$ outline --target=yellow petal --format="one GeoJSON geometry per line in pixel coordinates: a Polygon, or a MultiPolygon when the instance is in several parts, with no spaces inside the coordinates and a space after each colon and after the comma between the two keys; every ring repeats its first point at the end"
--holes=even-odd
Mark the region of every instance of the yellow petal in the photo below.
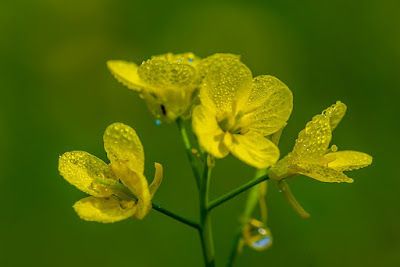
{"type": "Polygon", "coordinates": [[[238,55],[227,53],[216,53],[206,58],[202,59],[198,65],[198,70],[200,74],[201,78],[204,78],[212,67],[214,65],[221,61],[234,60],[240,61],[240,56],[238,55]]]}
{"type": "Polygon", "coordinates": [[[252,75],[250,70],[244,64],[240,62],[238,58],[230,56],[224,56],[220,54],[212,56],[217,58],[212,60],[212,64],[207,65],[207,69],[206,74],[200,89],[200,97],[201,103],[216,113],[219,119],[228,114],[233,114],[238,110],[238,106],[247,101],[251,89],[252,75]]]}
{"type": "Polygon", "coordinates": [[[260,169],[266,168],[274,164],[278,160],[279,156],[279,148],[268,139],[257,133],[253,132],[249,132],[243,135],[237,134],[233,134],[233,141],[230,147],[230,152],[238,158],[253,167],[260,169]]]}
{"type": "Polygon", "coordinates": [[[73,151],[64,153],[59,159],[59,172],[67,181],[82,191],[97,197],[105,197],[109,196],[114,192],[106,186],[115,184],[117,181],[109,166],[100,159],[84,151],[73,151]]]}
{"type": "Polygon", "coordinates": [[[162,93],[163,90],[170,88],[180,88],[184,90],[192,89],[197,77],[197,73],[195,68],[190,64],[174,60],[168,60],[168,58],[162,57],[154,57],[142,63],[138,70],[139,77],[145,82],[151,86],[155,93],[162,93]],[[158,88],[156,90],[153,88],[158,88]]]}
{"type": "Polygon", "coordinates": [[[115,167],[117,165],[112,165],[113,170],[122,182],[137,198],[137,210],[135,214],[135,218],[141,219],[145,217],[149,212],[152,207],[151,197],[148,184],[146,179],[144,175],[131,170],[123,165],[115,167]]]}
{"type": "Polygon", "coordinates": [[[329,153],[324,156],[328,161],[328,167],[334,169],[338,171],[347,171],[359,169],[367,166],[372,163],[372,157],[365,153],[354,151],[341,151],[329,153]]]}
{"type": "Polygon", "coordinates": [[[216,115],[204,106],[200,105],[194,108],[192,116],[192,124],[193,130],[197,137],[201,147],[209,153],[215,157],[220,158],[225,157],[229,152],[225,145],[223,143],[223,138],[225,134],[221,129],[218,124],[216,119],[216,115]]]}
{"type": "Polygon", "coordinates": [[[120,201],[112,197],[108,198],[97,198],[90,196],[82,199],[75,203],[73,207],[81,219],[88,221],[93,221],[103,223],[111,223],[123,220],[128,218],[134,215],[136,211],[136,205],[134,201],[120,201]]]}
{"type": "Polygon", "coordinates": [[[127,166],[131,170],[137,172],[141,174],[144,172],[144,153],[143,148],[141,142],[134,129],[122,123],[114,123],[107,127],[103,137],[105,150],[106,150],[108,158],[110,159],[112,165],[122,165],[127,166]]]}
{"type": "Polygon", "coordinates": [[[294,158],[304,162],[315,162],[319,161],[321,157],[325,154],[327,150],[332,137],[331,129],[329,120],[326,116],[322,115],[316,115],[306,126],[299,134],[292,152],[294,158]]]}
{"type": "Polygon", "coordinates": [[[344,116],[346,112],[347,108],[345,104],[339,101],[338,100],[335,104],[328,108],[324,110],[322,114],[328,117],[330,122],[331,130],[333,131],[337,126],[340,122],[344,116]]]}
{"type": "Polygon", "coordinates": [[[199,63],[201,59],[191,52],[185,52],[187,53],[183,53],[177,54],[169,53],[153,56],[152,55],[152,59],[156,59],[165,60],[171,63],[184,64],[195,66],[199,63]]]}
{"type": "Polygon", "coordinates": [[[153,57],[145,62],[139,67],[138,72],[141,79],[147,83],[146,92],[142,95],[145,99],[148,106],[152,113],[157,117],[162,119],[167,122],[172,122],[178,117],[186,113],[191,105],[193,97],[193,93],[200,83],[199,75],[195,67],[200,60],[191,53],[179,54],[175,55],[170,53],[153,57]]]}
{"type": "Polygon", "coordinates": [[[293,97],[291,92],[285,84],[275,77],[267,75],[264,75],[254,78],[250,96],[246,104],[241,111],[246,114],[240,119],[240,127],[243,128],[258,132],[264,136],[266,136],[274,133],[285,126],[288,119],[291,113],[293,105],[293,97]]]}
{"type": "Polygon", "coordinates": [[[138,74],[138,66],[132,62],[128,62],[120,60],[110,60],[106,62],[109,69],[115,78],[130,89],[137,91],[140,91],[146,87],[146,85],[140,78],[138,74]]]}
{"type": "Polygon", "coordinates": [[[161,164],[157,163],[155,163],[155,169],[156,169],[153,181],[152,182],[150,185],[149,189],[151,196],[152,199],[154,195],[158,189],[163,179],[163,167],[161,164]]]}
{"type": "Polygon", "coordinates": [[[329,183],[336,182],[338,183],[343,182],[352,183],[354,179],[348,178],[345,174],[341,172],[328,167],[323,166],[315,164],[303,163],[297,165],[296,172],[303,175],[304,175],[322,182],[331,182],[329,183]]]}

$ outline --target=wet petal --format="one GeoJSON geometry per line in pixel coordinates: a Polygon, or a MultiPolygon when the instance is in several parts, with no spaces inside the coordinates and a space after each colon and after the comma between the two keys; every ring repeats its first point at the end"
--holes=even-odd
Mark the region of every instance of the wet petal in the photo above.
{"type": "Polygon", "coordinates": [[[291,92],[285,84],[275,77],[267,75],[264,75],[254,78],[250,96],[246,104],[242,110],[245,114],[240,121],[241,127],[247,129],[258,132],[264,136],[274,133],[285,126],[288,119],[291,113],[293,105],[293,97],[291,92]]]}
{"type": "Polygon", "coordinates": [[[372,163],[372,157],[365,153],[354,151],[341,151],[337,152],[329,153],[324,156],[328,161],[328,167],[334,169],[338,171],[349,171],[358,169],[366,167],[372,163]]]}
{"type": "Polygon", "coordinates": [[[131,170],[142,174],[144,171],[144,153],[143,148],[141,142],[134,129],[122,123],[114,123],[107,127],[103,137],[104,145],[107,155],[111,162],[111,164],[116,166],[123,165],[127,166],[131,170]]]}
{"type": "Polygon", "coordinates": [[[152,113],[158,118],[162,119],[167,122],[175,121],[177,117],[181,116],[187,112],[192,103],[194,91],[198,88],[200,81],[196,66],[200,60],[191,53],[179,54],[175,55],[171,53],[153,57],[149,60],[145,61],[139,68],[138,72],[141,79],[149,85],[146,89],[146,93],[142,95],[145,99],[148,106],[152,113]]]}
{"type": "Polygon", "coordinates": [[[115,78],[130,89],[137,91],[140,91],[146,87],[146,85],[140,78],[138,74],[138,67],[135,63],[123,61],[121,60],[110,60],[106,62],[109,69],[115,78]]]}
{"type": "Polygon", "coordinates": [[[200,105],[194,108],[192,116],[192,125],[194,133],[195,133],[202,148],[212,155],[218,158],[225,157],[229,152],[225,145],[223,143],[224,132],[222,131],[217,122],[215,114],[204,106],[200,105]]]}
{"type": "Polygon", "coordinates": [[[137,199],[137,210],[135,214],[135,218],[142,219],[147,215],[150,210],[152,205],[151,202],[151,197],[148,184],[146,179],[144,175],[131,170],[127,165],[120,165],[116,164],[111,166],[113,170],[116,175],[121,181],[133,194],[137,199]]]}
{"type": "Polygon", "coordinates": [[[62,154],[59,159],[59,166],[58,168],[61,175],[70,183],[85,193],[98,197],[106,197],[112,195],[112,190],[106,185],[114,185],[117,181],[109,166],[100,159],[84,151],[73,151],[62,154]]]}
{"type": "Polygon", "coordinates": [[[321,165],[305,163],[302,163],[297,166],[296,171],[298,173],[304,175],[322,182],[331,182],[329,183],[335,182],[339,183],[343,182],[352,183],[354,179],[348,178],[345,174],[341,172],[328,167],[322,166],[321,165]]]}
{"type": "Polygon", "coordinates": [[[299,134],[292,152],[294,158],[301,161],[314,162],[319,161],[321,157],[325,154],[327,150],[332,137],[331,129],[329,120],[326,116],[322,115],[316,115],[306,126],[299,134]]]}
{"type": "Polygon", "coordinates": [[[324,110],[322,114],[328,117],[330,122],[331,130],[333,131],[337,126],[340,122],[344,116],[346,112],[347,108],[345,104],[339,101],[338,100],[335,104],[328,108],[324,110]]]}
{"type": "Polygon", "coordinates": [[[193,89],[193,86],[197,79],[197,74],[196,70],[192,65],[168,60],[164,57],[154,57],[142,63],[138,70],[139,77],[153,88],[152,90],[154,93],[158,93],[162,94],[165,89],[172,88],[179,88],[183,90],[193,89]]]}
{"type": "Polygon", "coordinates": [[[215,112],[219,118],[227,114],[233,114],[238,110],[238,106],[247,101],[251,88],[252,76],[251,72],[237,57],[227,56],[223,54],[216,54],[218,55],[211,56],[212,60],[208,59],[213,63],[207,65],[207,70],[200,89],[200,99],[203,105],[204,105],[215,112]]]}
{"type": "Polygon", "coordinates": [[[152,199],[154,195],[158,189],[163,179],[163,167],[161,164],[157,163],[155,163],[155,173],[154,178],[151,184],[150,185],[149,189],[150,191],[151,197],[152,199]]]}
{"type": "Polygon", "coordinates": [[[278,160],[279,156],[279,149],[273,142],[259,134],[254,132],[249,132],[243,135],[239,134],[233,134],[233,141],[230,147],[230,151],[238,158],[251,166],[261,169],[266,168],[274,164],[278,160]]]}
{"type": "Polygon", "coordinates": [[[123,220],[128,218],[134,215],[136,211],[136,205],[134,201],[120,201],[112,197],[108,198],[97,198],[90,196],[82,199],[75,203],[73,207],[81,219],[88,221],[94,221],[102,223],[111,223],[123,220]]]}

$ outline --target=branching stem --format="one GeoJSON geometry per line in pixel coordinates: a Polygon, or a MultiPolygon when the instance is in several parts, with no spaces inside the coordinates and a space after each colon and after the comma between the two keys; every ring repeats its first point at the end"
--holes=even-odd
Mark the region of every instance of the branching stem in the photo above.
{"type": "Polygon", "coordinates": [[[208,210],[210,211],[216,207],[235,197],[241,193],[258,184],[269,179],[269,176],[266,174],[259,177],[253,179],[239,187],[226,194],[221,196],[214,200],[209,203],[208,210]]]}

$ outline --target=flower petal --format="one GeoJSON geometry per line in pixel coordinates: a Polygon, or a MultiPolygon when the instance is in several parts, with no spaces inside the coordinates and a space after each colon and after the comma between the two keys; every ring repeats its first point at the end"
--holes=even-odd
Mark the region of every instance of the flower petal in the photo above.
{"type": "Polygon", "coordinates": [[[152,182],[149,187],[150,192],[151,196],[152,199],[154,195],[158,189],[163,179],[163,167],[161,164],[157,163],[155,163],[155,169],[156,169],[154,177],[152,182]]]}
{"type": "Polygon", "coordinates": [[[194,91],[198,88],[200,81],[198,73],[195,67],[200,60],[191,53],[179,54],[175,55],[171,53],[153,57],[145,62],[139,67],[138,72],[141,79],[149,85],[146,89],[146,93],[142,95],[145,99],[148,106],[152,113],[157,117],[162,119],[167,122],[175,121],[176,118],[186,113],[192,103],[193,95],[194,91]]]}
{"type": "Polygon", "coordinates": [[[365,153],[354,151],[340,151],[336,152],[329,153],[324,156],[328,161],[328,167],[334,169],[338,171],[349,171],[358,169],[366,167],[372,163],[372,157],[365,153]]]}
{"type": "Polygon", "coordinates": [[[200,97],[201,103],[216,113],[219,118],[227,114],[234,114],[239,106],[247,101],[251,89],[252,75],[250,70],[241,62],[240,62],[238,57],[234,57],[231,55],[218,54],[205,59],[206,63],[208,59],[211,63],[206,65],[208,70],[202,72],[206,74],[200,89],[200,97]]]}
{"type": "Polygon", "coordinates": [[[344,116],[346,112],[347,108],[347,106],[343,103],[339,101],[338,101],[330,107],[324,110],[322,114],[328,117],[330,121],[331,130],[333,131],[337,126],[340,122],[344,116]]]}
{"type": "Polygon", "coordinates": [[[130,89],[137,91],[140,91],[146,87],[146,85],[140,78],[138,74],[138,67],[135,63],[123,61],[121,60],[109,60],[108,62],[107,60],[107,65],[110,71],[117,80],[126,86],[130,89]]]}
{"type": "Polygon", "coordinates": [[[241,127],[247,129],[258,132],[264,136],[274,133],[285,126],[288,119],[292,111],[293,105],[293,97],[291,92],[285,84],[275,77],[267,75],[264,75],[254,78],[250,96],[246,104],[242,110],[245,114],[240,121],[241,127]]]}
{"type": "Polygon", "coordinates": [[[124,165],[129,167],[129,169],[138,173],[143,174],[144,170],[144,153],[143,148],[141,142],[134,129],[122,123],[113,123],[107,127],[103,137],[104,145],[107,155],[111,162],[111,165],[124,165]]]}
{"type": "Polygon", "coordinates": [[[220,158],[225,157],[229,152],[225,145],[223,143],[224,133],[219,126],[217,122],[215,113],[214,113],[204,106],[200,105],[194,108],[192,116],[192,124],[193,130],[197,137],[201,147],[209,153],[215,157],[220,158]]]}
{"type": "Polygon", "coordinates": [[[73,151],[64,153],[59,159],[59,166],[58,168],[61,175],[70,183],[85,193],[98,197],[105,197],[109,196],[114,192],[106,186],[115,184],[117,181],[109,166],[100,159],[84,151],[73,151]]]}
{"type": "Polygon", "coordinates": [[[137,197],[137,210],[135,214],[135,218],[141,219],[145,217],[148,213],[152,207],[151,201],[151,197],[148,184],[146,179],[144,175],[131,170],[124,165],[119,166],[115,168],[112,164],[113,170],[120,179],[125,186],[137,197]]]}
{"type": "Polygon", "coordinates": [[[162,93],[164,89],[179,88],[183,90],[192,90],[197,78],[197,73],[195,68],[191,65],[184,62],[177,61],[175,60],[171,60],[167,57],[161,56],[157,56],[142,63],[138,70],[139,77],[153,88],[154,93],[162,93]]]}
{"type": "Polygon", "coordinates": [[[233,134],[233,141],[230,147],[230,151],[238,158],[251,166],[261,169],[266,168],[274,164],[278,160],[279,156],[279,149],[273,142],[259,134],[254,132],[249,132],[243,135],[237,134],[233,134]]]}
{"type": "Polygon", "coordinates": [[[315,115],[311,121],[307,123],[305,128],[299,134],[292,152],[293,158],[300,161],[305,162],[315,162],[319,161],[321,157],[325,154],[327,150],[332,137],[331,129],[329,120],[326,116],[322,115],[315,115]]]}
{"type": "Polygon", "coordinates": [[[123,220],[128,218],[134,215],[136,211],[136,205],[134,201],[120,201],[114,198],[98,198],[90,196],[82,199],[75,203],[73,207],[81,219],[88,221],[94,221],[102,223],[111,223],[123,220]]]}
{"type": "Polygon", "coordinates": [[[352,183],[354,179],[348,178],[345,174],[341,172],[328,167],[323,166],[315,164],[303,163],[301,163],[296,166],[296,173],[301,174],[317,180],[323,182],[331,182],[329,183],[336,182],[338,183],[343,182],[352,183]]]}

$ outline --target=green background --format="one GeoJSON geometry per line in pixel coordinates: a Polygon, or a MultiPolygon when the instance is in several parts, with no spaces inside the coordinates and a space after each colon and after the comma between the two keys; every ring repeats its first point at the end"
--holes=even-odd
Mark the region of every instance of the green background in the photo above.
{"type": "MultiPolygon", "coordinates": [[[[310,118],[337,100],[341,100],[349,106],[347,115],[335,132],[334,142],[341,149],[352,149],[367,152],[375,157],[372,167],[351,173],[355,184],[324,184],[302,177],[290,181],[293,191],[313,217],[303,221],[290,209],[274,185],[270,186],[268,201],[270,215],[269,224],[274,236],[274,247],[261,253],[245,249],[236,266],[349,266],[400,266],[400,214],[398,162],[400,63],[400,2],[395,0],[353,1],[198,1],[111,1],[101,0],[67,1],[45,0],[35,1],[1,0],[0,8],[0,266],[202,266],[202,257],[197,232],[154,211],[142,221],[129,220],[109,225],[80,221],[70,206],[85,195],[60,178],[57,169],[58,156],[65,151],[84,150],[106,159],[102,144],[102,134],[107,125],[116,121],[124,122],[136,128],[145,148],[147,177],[152,177],[154,160],[165,165],[165,180],[155,199],[166,207],[194,219],[197,215],[197,193],[175,124],[156,126],[145,105],[138,96],[115,81],[106,68],[106,59],[128,59],[139,63],[154,54],[191,51],[203,57],[218,52],[238,53],[255,74],[272,74],[284,81],[294,93],[294,110],[281,142],[282,153],[288,152],[298,132],[310,118]]],[[[222,266],[229,252],[231,239],[244,204],[245,194],[213,212],[218,267],[222,266]]],[[[245,182],[252,176],[253,170],[234,158],[230,157],[218,162],[212,184],[212,197],[217,196],[245,182]]]]}

